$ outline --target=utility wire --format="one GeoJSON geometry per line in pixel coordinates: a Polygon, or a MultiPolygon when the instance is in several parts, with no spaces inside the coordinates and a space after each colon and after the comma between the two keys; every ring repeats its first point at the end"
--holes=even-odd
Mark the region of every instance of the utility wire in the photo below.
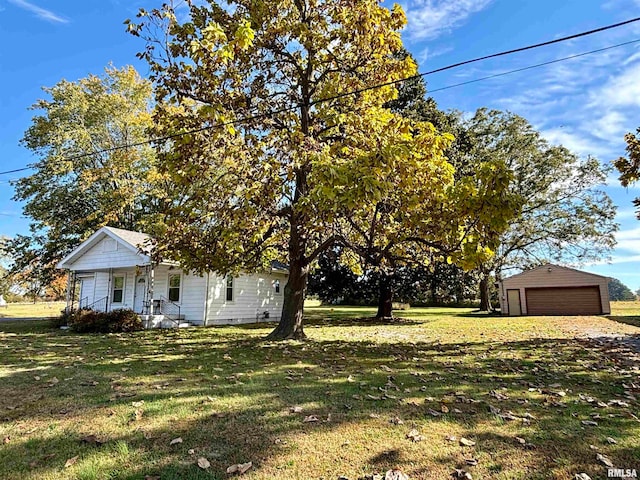
{"type": "Polygon", "coordinates": [[[533,65],[499,73],[471,80],[426,91],[429,94],[449,89],[474,83],[503,76],[549,65],[581,57],[632,44],[640,42],[640,39],[634,40],[602,48],[565,57],[533,65]]]}
{"type": "MultiPolygon", "coordinates": [[[[640,16],[631,19],[591,30],[543,42],[479,57],[449,65],[401,79],[378,84],[324,98],[311,102],[309,106],[315,105],[366,92],[372,90],[409,81],[462,66],[486,60],[555,44],[617,28],[640,21],[640,16]]],[[[94,155],[163,142],[184,136],[218,128],[244,123],[290,111],[301,106],[300,103],[273,111],[244,117],[199,128],[130,144],[103,149],[95,152],[90,152],[64,158],[66,162],[94,155]]],[[[479,81],[558,62],[637,42],[637,40],[576,55],[495,75],[431,91],[438,91],[479,81]]],[[[32,166],[8,171],[0,172],[0,175],[20,172],[33,169],[32,166]]]]}

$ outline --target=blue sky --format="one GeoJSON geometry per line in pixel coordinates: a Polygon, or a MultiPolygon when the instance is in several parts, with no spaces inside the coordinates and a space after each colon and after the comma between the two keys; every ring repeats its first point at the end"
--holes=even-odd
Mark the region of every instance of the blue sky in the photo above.
{"type": "MultiPolygon", "coordinates": [[[[53,85],[62,79],[75,80],[91,73],[100,73],[111,62],[116,66],[132,64],[145,76],[148,68],[134,57],[143,46],[141,41],[125,33],[123,21],[134,16],[138,8],[158,6],[162,1],[90,0],[0,0],[0,91],[0,171],[23,167],[36,160],[18,143],[34,114],[27,108],[44,95],[40,87],[53,85]]],[[[432,94],[442,108],[472,112],[481,107],[509,110],[525,117],[553,143],[560,143],[582,156],[593,155],[606,163],[624,154],[624,134],[640,126],[640,43],[560,63],[438,92],[432,94]]],[[[419,61],[421,72],[467,59],[592,29],[640,15],[640,0],[401,0],[410,22],[404,34],[405,44],[419,61]]],[[[452,70],[427,77],[429,89],[435,89],[640,38],[640,23],[597,35],[452,70]]],[[[640,186],[623,189],[613,174],[606,190],[619,207],[618,220],[621,225],[611,263],[587,266],[586,270],[618,278],[635,290],[640,288],[640,221],[635,219],[632,203],[633,198],[640,195],[640,186]]],[[[21,217],[21,205],[11,201],[13,192],[7,181],[19,175],[0,175],[0,236],[28,232],[28,221],[21,217]]]]}

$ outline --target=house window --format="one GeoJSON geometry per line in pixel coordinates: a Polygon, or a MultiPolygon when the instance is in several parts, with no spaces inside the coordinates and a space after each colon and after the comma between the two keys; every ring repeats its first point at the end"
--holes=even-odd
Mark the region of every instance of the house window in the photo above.
{"type": "Polygon", "coordinates": [[[233,282],[233,277],[229,276],[226,279],[226,301],[233,301],[233,286],[234,280],[233,282]]]}
{"type": "Polygon", "coordinates": [[[180,292],[181,278],[180,274],[169,275],[169,280],[168,299],[173,302],[180,302],[180,292]]]}
{"type": "Polygon", "coordinates": [[[113,280],[112,303],[122,303],[124,294],[125,278],[124,276],[113,276],[113,280]]]}
{"type": "Polygon", "coordinates": [[[274,283],[275,293],[278,294],[280,293],[280,281],[278,280],[277,279],[274,283]]]}

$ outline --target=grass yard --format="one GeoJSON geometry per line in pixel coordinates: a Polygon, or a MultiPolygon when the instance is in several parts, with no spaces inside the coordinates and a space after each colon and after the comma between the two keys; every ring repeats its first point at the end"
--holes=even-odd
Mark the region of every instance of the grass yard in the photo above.
{"type": "Polygon", "coordinates": [[[10,303],[5,307],[0,307],[0,319],[5,318],[46,318],[60,315],[61,311],[65,308],[66,304],[65,302],[41,302],[37,303],[10,303]]]}
{"type": "MultiPolygon", "coordinates": [[[[270,326],[199,328],[111,335],[81,335],[48,329],[44,321],[0,322],[0,468],[1,479],[227,479],[230,465],[253,462],[243,479],[359,479],[397,467],[414,479],[447,479],[456,468],[467,470],[476,479],[569,479],[585,471],[593,480],[607,477],[601,454],[619,468],[640,468],[639,358],[610,342],[584,338],[588,331],[638,336],[640,328],[601,317],[500,318],[477,315],[466,309],[410,309],[391,326],[362,319],[375,313],[372,308],[307,308],[307,342],[263,343],[270,326]],[[461,437],[476,443],[461,446],[461,437]]],[[[639,304],[614,311],[613,317],[630,318],[640,313],[639,304]]]]}

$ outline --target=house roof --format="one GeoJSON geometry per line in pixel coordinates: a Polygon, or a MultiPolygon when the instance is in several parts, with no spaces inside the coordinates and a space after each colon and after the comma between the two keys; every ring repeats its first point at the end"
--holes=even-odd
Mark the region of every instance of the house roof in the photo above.
{"type": "Polygon", "coordinates": [[[82,255],[87,251],[96,245],[106,236],[110,237],[125,247],[141,257],[143,261],[147,262],[150,260],[148,255],[146,255],[141,251],[151,237],[143,233],[105,226],[101,228],[92,235],[58,263],[57,268],[63,269],[68,268],[82,255]]]}
{"type": "Polygon", "coordinates": [[[288,265],[281,262],[275,260],[271,262],[271,267],[272,271],[275,271],[285,273],[289,273],[289,267],[288,265]]]}
{"type": "Polygon", "coordinates": [[[588,276],[604,279],[608,279],[609,277],[604,276],[571,268],[549,263],[545,264],[522,272],[503,279],[503,281],[510,280],[518,277],[525,276],[535,271],[543,269],[554,268],[561,269],[577,273],[588,276]]]}
{"type": "Polygon", "coordinates": [[[105,226],[104,229],[109,231],[115,235],[121,240],[127,243],[138,250],[141,250],[152,241],[152,237],[144,233],[105,226]]]}
{"type": "MultiPolygon", "coordinates": [[[[57,267],[62,269],[68,268],[83,254],[102,240],[106,236],[110,237],[142,257],[146,264],[150,259],[145,247],[149,246],[153,239],[151,236],[144,233],[106,226],[98,230],[62,260],[58,263],[57,267]]],[[[278,261],[271,261],[271,267],[272,271],[289,274],[289,265],[278,261]]],[[[173,264],[173,262],[164,261],[165,264],[173,264]]]]}

